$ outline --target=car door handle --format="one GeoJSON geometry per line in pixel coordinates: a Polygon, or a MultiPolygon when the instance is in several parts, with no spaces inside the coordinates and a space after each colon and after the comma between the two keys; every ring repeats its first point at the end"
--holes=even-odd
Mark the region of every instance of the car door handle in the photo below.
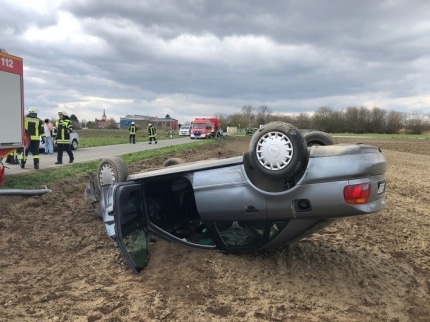
{"type": "Polygon", "coordinates": [[[245,212],[251,213],[252,212],[258,212],[258,209],[256,207],[252,206],[246,206],[245,208],[245,212]]]}

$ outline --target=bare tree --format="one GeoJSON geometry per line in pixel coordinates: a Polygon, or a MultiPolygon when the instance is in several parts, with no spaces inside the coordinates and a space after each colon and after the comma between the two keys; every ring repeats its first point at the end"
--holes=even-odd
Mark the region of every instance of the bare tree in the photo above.
{"type": "Polygon", "coordinates": [[[387,112],[381,108],[375,107],[371,110],[371,127],[370,132],[375,133],[385,133],[386,131],[385,121],[387,112]]]}
{"type": "Polygon", "coordinates": [[[344,113],[341,111],[333,111],[331,118],[331,126],[332,130],[331,131],[332,133],[339,132],[345,132],[346,127],[345,126],[345,122],[344,113]]]}
{"type": "Polygon", "coordinates": [[[319,130],[326,132],[331,132],[331,133],[335,132],[334,121],[334,112],[332,108],[325,106],[326,107],[321,107],[315,112],[313,120],[314,127],[319,130]]]}
{"type": "Polygon", "coordinates": [[[110,129],[117,129],[119,128],[117,123],[116,122],[114,118],[110,118],[108,122],[107,128],[110,129]]]}
{"type": "Polygon", "coordinates": [[[227,126],[231,126],[241,128],[246,127],[246,125],[244,125],[243,115],[240,113],[236,113],[232,115],[229,115],[227,121],[227,126]]]}
{"type": "Polygon", "coordinates": [[[91,129],[95,129],[96,127],[96,125],[94,121],[88,121],[87,124],[87,128],[91,129]]]}
{"type": "Polygon", "coordinates": [[[414,110],[408,115],[407,122],[407,128],[410,133],[415,134],[420,134],[423,132],[424,124],[423,126],[424,113],[418,110],[414,110]]]}
{"type": "Polygon", "coordinates": [[[225,130],[226,130],[227,125],[229,125],[229,116],[227,114],[217,113],[216,112],[215,117],[216,117],[220,119],[222,129],[225,130]]]}
{"type": "Polygon", "coordinates": [[[301,129],[308,129],[312,128],[312,120],[310,116],[306,113],[301,113],[295,117],[293,123],[295,126],[301,129]]]}
{"type": "Polygon", "coordinates": [[[358,125],[357,133],[367,133],[372,132],[370,127],[371,121],[371,111],[367,108],[365,106],[361,106],[359,109],[358,120],[357,119],[358,125]]]}
{"type": "Polygon", "coordinates": [[[426,113],[424,117],[423,123],[424,121],[423,128],[424,133],[429,134],[430,130],[430,113],[426,113]]]}
{"type": "Polygon", "coordinates": [[[294,125],[295,120],[293,116],[278,114],[273,114],[275,115],[271,116],[271,121],[279,121],[292,124],[294,125]]]}
{"type": "MultiPolygon", "coordinates": [[[[230,114],[215,114],[216,117],[220,118],[224,131],[228,125],[242,129],[249,127],[257,127],[261,124],[266,124],[272,121],[280,121],[292,124],[299,128],[312,128],[331,133],[340,132],[365,133],[398,133],[401,129],[406,128],[409,133],[415,133],[420,134],[430,130],[430,114],[421,112],[417,110],[409,114],[395,111],[388,112],[378,107],[374,107],[370,109],[364,106],[359,107],[355,106],[348,107],[344,110],[336,111],[327,106],[319,107],[312,117],[304,112],[294,116],[283,114],[274,114],[271,108],[265,105],[260,106],[256,109],[251,105],[243,105],[238,113],[230,114]]],[[[71,117],[76,129],[78,129],[85,124],[89,128],[95,128],[97,124],[91,121],[87,122],[83,119],[80,123],[76,116],[72,114],[71,117]]],[[[108,128],[117,128],[115,120],[111,119],[108,124],[112,125],[108,128]]],[[[168,113],[165,118],[171,118],[168,113]]]]}
{"type": "Polygon", "coordinates": [[[246,105],[241,108],[241,112],[243,117],[243,123],[242,128],[251,126],[252,123],[255,118],[255,108],[251,105],[246,105]]]}
{"type": "Polygon", "coordinates": [[[389,111],[386,117],[386,133],[393,134],[397,134],[405,125],[406,115],[403,113],[395,111],[389,111]]]}
{"type": "Polygon", "coordinates": [[[269,122],[270,121],[270,117],[272,113],[272,109],[269,107],[264,105],[257,108],[257,121],[255,125],[258,126],[261,124],[265,124],[269,122]]]}
{"type": "Polygon", "coordinates": [[[358,133],[359,124],[358,123],[359,115],[359,111],[358,107],[352,106],[353,107],[348,107],[344,113],[344,116],[345,124],[342,130],[338,132],[343,132],[358,133]]]}

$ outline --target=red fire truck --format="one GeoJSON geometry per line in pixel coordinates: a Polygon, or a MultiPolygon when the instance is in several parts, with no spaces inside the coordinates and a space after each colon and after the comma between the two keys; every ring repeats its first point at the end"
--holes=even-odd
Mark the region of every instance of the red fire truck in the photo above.
{"type": "Polygon", "coordinates": [[[217,137],[221,136],[221,123],[220,118],[214,117],[203,117],[201,118],[195,118],[192,124],[190,135],[190,139],[195,139],[217,137]]]}
{"type": "MultiPolygon", "coordinates": [[[[6,164],[4,163],[7,157],[19,149],[25,148],[29,143],[29,137],[25,134],[24,121],[24,106],[23,67],[23,59],[19,57],[8,54],[4,49],[0,49],[0,185],[4,184],[6,164]]],[[[48,189],[36,190],[10,189],[6,190],[0,189],[0,195],[28,195],[41,194],[51,192],[48,189]]]]}

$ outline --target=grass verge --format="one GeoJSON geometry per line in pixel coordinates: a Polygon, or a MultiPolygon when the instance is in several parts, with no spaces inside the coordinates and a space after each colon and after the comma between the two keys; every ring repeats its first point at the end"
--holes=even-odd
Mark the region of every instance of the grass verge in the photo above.
{"type": "MultiPolygon", "coordinates": [[[[95,160],[97,161],[82,162],[57,168],[42,169],[31,173],[19,174],[11,176],[7,176],[4,184],[0,189],[38,189],[45,186],[48,186],[54,182],[71,178],[80,177],[84,178],[96,173],[98,165],[101,160],[95,160]]],[[[161,148],[122,155],[121,157],[127,165],[130,165],[137,161],[148,160],[155,157],[171,157],[172,154],[189,151],[209,146],[218,144],[220,140],[229,140],[229,137],[222,137],[215,140],[201,140],[194,142],[161,148]]]]}
{"type": "Polygon", "coordinates": [[[424,134],[420,135],[416,134],[384,134],[368,133],[364,134],[342,133],[331,133],[330,135],[334,137],[346,137],[361,138],[365,138],[386,139],[430,139],[430,134],[424,134]]]}

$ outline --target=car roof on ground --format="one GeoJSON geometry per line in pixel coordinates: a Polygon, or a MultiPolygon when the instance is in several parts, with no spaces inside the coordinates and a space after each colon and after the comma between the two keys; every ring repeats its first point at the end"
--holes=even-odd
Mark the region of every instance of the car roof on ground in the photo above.
{"type": "Polygon", "coordinates": [[[222,159],[214,159],[204,160],[192,162],[183,163],[162,168],[135,173],[128,176],[128,180],[133,180],[146,178],[159,176],[173,174],[177,174],[196,171],[205,170],[215,168],[235,165],[243,163],[243,156],[237,156],[239,157],[234,157],[222,159]]]}

